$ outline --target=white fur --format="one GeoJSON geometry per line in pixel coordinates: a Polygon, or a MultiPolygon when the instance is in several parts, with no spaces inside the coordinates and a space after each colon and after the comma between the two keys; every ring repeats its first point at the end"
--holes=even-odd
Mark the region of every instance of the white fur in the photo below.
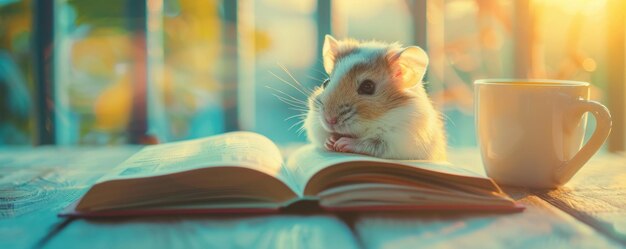
{"type": "Polygon", "coordinates": [[[379,136],[382,140],[387,142],[388,148],[379,155],[376,155],[383,158],[402,159],[415,159],[446,160],[446,140],[439,114],[434,109],[428,99],[415,96],[410,103],[405,106],[393,109],[370,125],[370,130],[374,130],[382,128],[387,132],[373,133],[368,136],[379,136]]]}
{"type": "Polygon", "coordinates": [[[325,130],[322,125],[321,116],[320,112],[309,106],[309,111],[308,109],[307,115],[303,124],[307,133],[307,137],[312,143],[321,148],[324,148],[324,144],[331,135],[331,133],[325,130]]]}
{"type": "MultiPolygon", "coordinates": [[[[368,141],[368,139],[379,139],[388,146],[383,150],[356,151],[358,152],[383,158],[396,159],[435,160],[446,160],[446,139],[443,129],[443,124],[438,113],[433,107],[428,98],[419,93],[424,89],[415,89],[419,87],[405,90],[413,92],[414,96],[407,105],[393,109],[374,121],[362,122],[357,122],[341,132],[355,135],[359,141],[368,141]]],[[[326,141],[332,134],[323,127],[320,111],[310,107],[304,123],[309,140],[318,147],[323,148],[326,141]]]]}

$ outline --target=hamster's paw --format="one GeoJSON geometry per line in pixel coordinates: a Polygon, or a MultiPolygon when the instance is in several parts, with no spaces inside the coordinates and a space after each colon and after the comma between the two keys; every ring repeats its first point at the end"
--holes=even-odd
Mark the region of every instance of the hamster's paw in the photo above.
{"type": "Polygon", "coordinates": [[[324,148],[329,151],[335,151],[335,145],[336,141],[341,137],[335,134],[331,134],[326,140],[324,144],[324,148]]]}
{"type": "MultiPolygon", "coordinates": [[[[349,137],[339,137],[332,146],[333,151],[359,154],[377,157],[386,158],[387,145],[384,141],[379,138],[368,138],[364,139],[349,137]]],[[[331,146],[330,144],[327,146],[331,146]]]]}
{"type": "Polygon", "coordinates": [[[335,151],[339,152],[354,153],[360,153],[356,151],[357,143],[357,139],[348,137],[339,137],[334,143],[333,147],[335,151]]]}

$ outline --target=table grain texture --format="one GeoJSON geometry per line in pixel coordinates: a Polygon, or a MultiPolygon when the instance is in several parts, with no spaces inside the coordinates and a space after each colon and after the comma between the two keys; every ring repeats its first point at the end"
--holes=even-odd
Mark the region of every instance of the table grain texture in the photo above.
{"type": "MultiPolygon", "coordinates": [[[[224,216],[206,215],[94,219],[79,219],[57,218],[57,213],[84,193],[103,174],[141,148],[136,146],[104,147],[0,147],[0,248],[243,248],[493,248],[626,248],[626,156],[614,154],[598,154],[566,185],[555,190],[543,191],[504,187],[505,191],[527,207],[525,211],[513,214],[448,212],[379,212],[357,213],[338,216],[330,213],[302,214],[224,216]]],[[[481,172],[482,168],[478,151],[474,149],[450,149],[450,162],[481,172]]]]}

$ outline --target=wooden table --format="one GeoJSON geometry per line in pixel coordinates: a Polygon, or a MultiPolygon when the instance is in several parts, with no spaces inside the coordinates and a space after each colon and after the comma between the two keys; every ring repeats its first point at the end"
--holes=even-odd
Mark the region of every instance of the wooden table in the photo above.
{"type": "MultiPolygon", "coordinates": [[[[46,147],[28,148],[0,147],[0,248],[231,248],[538,248],[626,248],[626,158],[622,155],[601,154],[596,156],[564,187],[551,191],[532,191],[524,189],[505,188],[507,192],[527,206],[525,212],[509,214],[430,212],[400,213],[366,213],[337,216],[332,214],[231,216],[226,217],[206,216],[189,216],[100,219],[63,219],[56,216],[59,211],[80,196],[95,180],[136,151],[140,147],[126,146],[122,147],[46,147]]],[[[475,148],[450,151],[452,163],[481,170],[480,157],[475,148]]]]}

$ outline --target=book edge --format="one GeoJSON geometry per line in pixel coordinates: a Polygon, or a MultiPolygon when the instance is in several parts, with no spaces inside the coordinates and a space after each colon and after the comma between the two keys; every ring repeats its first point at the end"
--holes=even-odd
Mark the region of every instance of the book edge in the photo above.
{"type": "MultiPolygon", "coordinates": [[[[309,210],[299,210],[291,206],[302,201],[311,201],[311,198],[301,198],[290,202],[275,208],[271,208],[261,207],[257,208],[253,207],[247,208],[209,208],[187,209],[137,209],[91,212],[82,212],[75,210],[78,200],[69,205],[56,215],[59,217],[70,218],[89,218],[122,217],[153,216],[176,215],[215,214],[220,214],[225,215],[230,214],[234,215],[257,214],[279,214],[305,212],[309,210]]],[[[378,212],[382,211],[391,212],[414,211],[443,211],[474,212],[478,211],[491,212],[513,213],[525,210],[525,206],[517,202],[513,202],[513,205],[487,205],[471,204],[459,205],[441,204],[419,205],[369,205],[342,207],[334,207],[319,205],[319,210],[334,213],[357,212],[378,212]]]]}

